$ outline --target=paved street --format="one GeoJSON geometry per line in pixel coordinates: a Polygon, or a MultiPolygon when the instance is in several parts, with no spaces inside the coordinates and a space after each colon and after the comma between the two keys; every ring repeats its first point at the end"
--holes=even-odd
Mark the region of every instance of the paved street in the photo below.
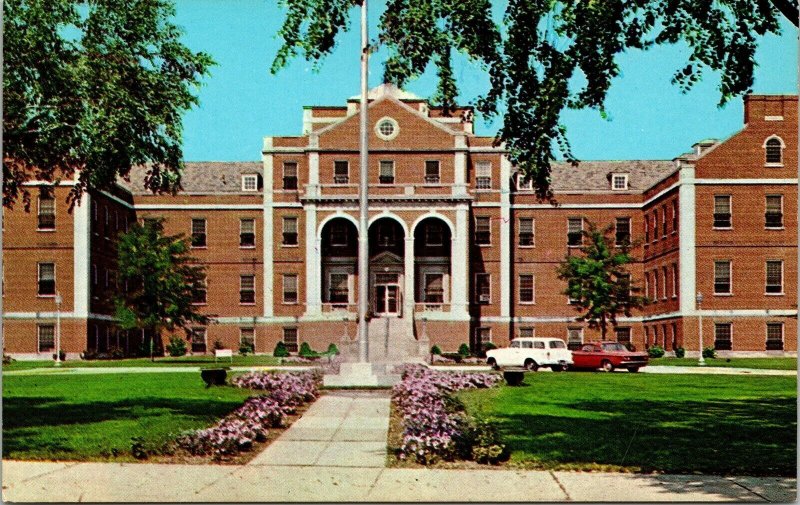
{"type": "Polygon", "coordinates": [[[398,501],[665,501],[688,501],[793,502],[796,494],[796,478],[774,478],[656,475],[541,471],[396,469],[385,468],[389,407],[389,391],[333,391],[322,397],[278,439],[248,464],[243,466],[36,462],[3,461],[3,499],[14,502],[96,502],[119,501],[152,502],[186,501],[199,502],[233,501],[238,502],[354,501],[363,502],[398,501]]]}

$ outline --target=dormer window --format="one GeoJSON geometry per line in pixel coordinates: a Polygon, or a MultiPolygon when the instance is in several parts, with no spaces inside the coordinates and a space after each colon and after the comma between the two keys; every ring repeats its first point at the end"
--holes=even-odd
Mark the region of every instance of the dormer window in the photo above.
{"type": "Polygon", "coordinates": [[[611,186],[612,190],[619,191],[624,190],[628,190],[628,174],[612,174],[611,186]]]}
{"type": "Polygon", "coordinates": [[[771,167],[783,167],[782,152],[785,146],[781,138],[774,135],[766,140],[763,146],[765,150],[765,165],[771,167]]]}
{"type": "Polygon", "coordinates": [[[533,190],[533,182],[532,178],[528,177],[521,173],[517,173],[517,189],[520,191],[529,191],[533,190]]]}
{"type": "Polygon", "coordinates": [[[253,192],[258,191],[258,174],[246,174],[242,176],[242,191],[249,192],[253,192]]]}

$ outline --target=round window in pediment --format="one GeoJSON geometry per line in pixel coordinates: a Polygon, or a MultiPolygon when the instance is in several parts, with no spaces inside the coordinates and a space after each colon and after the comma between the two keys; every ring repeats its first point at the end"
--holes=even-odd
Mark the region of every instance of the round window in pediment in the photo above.
{"type": "Polygon", "coordinates": [[[376,123],[375,130],[376,134],[383,140],[392,140],[398,135],[399,131],[399,126],[396,120],[392,118],[388,117],[383,117],[376,123]]]}

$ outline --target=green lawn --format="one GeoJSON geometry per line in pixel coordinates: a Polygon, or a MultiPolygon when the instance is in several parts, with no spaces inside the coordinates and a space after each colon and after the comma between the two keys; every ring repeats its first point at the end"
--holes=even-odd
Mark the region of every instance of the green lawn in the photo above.
{"type": "Polygon", "coordinates": [[[796,377],[578,373],[544,374],[526,374],[524,386],[465,391],[459,394],[470,414],[496,419],[511,453],[511,464],[528,468],[551,469],[624,470],[649,472],[792,476],[796,474],[797,384],[796,377]]]}
{"type": "MultiPolygon", "coordinates": [[[[213,355],[201,355],[197,356],[169,357],[156,358],[154,362],[147,358],[143,358],[112,360],[93,360],[89,361],[79,360],[70,360],[62,362],[61,368],[96,367],[157,367],[161,366],[172,367],[178,366],[197,367],[213,365],[215,360],[213,355]]],[[[259,366],[280,365],[280,358],[264,355],[250,355],[246,356],[234,355],[232,364],[229,358],[219,358],[216,363],[228,366],[259,366]]],[[[25,370],[35,368],[55,368],[54,361],[50,360],[42,361],[16,361],[2,366],[3,371],[25,370]]]]}
{"type": "MultiPolygon", "coordinates": [[[[725,358],[705,359],[706,366],[719,367],[726,367],[760,369],[797,370],[797,358],[791,357],[748,358],[743,358],[735,357],[733,358],[725,358]]],[[[651,365],[668,366],[698,366],[698,358],[681,358],[664,357],[649,360],[651,365]]]]}
{"type": "Polygon", "coordinates": [[[146,447],[157,447],[183,430],[200,428],[209,425],[241,405],[251,392],[231,387],[205,387],[198,374],[185,373],[118,374],[53,376],[7,376],[3,378],[3,457],[16,459],[115,460],[131,460],[131,437],[144,437],[146,447]]]}

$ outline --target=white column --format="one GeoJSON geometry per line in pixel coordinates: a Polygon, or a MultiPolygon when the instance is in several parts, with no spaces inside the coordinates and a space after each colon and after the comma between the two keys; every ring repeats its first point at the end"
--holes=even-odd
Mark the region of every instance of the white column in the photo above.
{"type": "MultiPolygon", "coordinates": [[[[90,266],[90,242],[91,232],[90,228],[91,218],[90,214],[91,208],[91,197],[88,191],[83,193],[80,202],[76,204],[72,212],[73,216],[73,311],[76,318],[88,318],[90,303],[90,281],[91,277],[90,266]]],[[[78,175],[76,172],[76,180],[78,175]]]]}
{"type": "Polygon", "coordinates": [[[318,150],[319,146],[319,137],[315,134],[311,134],[309,137],[309,181],[306,191],[306,195],[310,197],[316,197],[319,193],[319,154],[318,150]]]}
{"type": "Polygon", "coordinates": [[[305,255],[306,277],[306,315],[316,315],[321,313],[321,277],[320,266],[321,256],[319,252],[319,245],[316,237],[317,221],[317,209],[315,204],[308,204],[305,209],[305,240],[306,248],[305,255]]]}
{"type": "Polygon", "coordinates": [[[696,315],[695,299],[697,290],[696,285],[696,215],[695,208],[696,202],[695,169],[694,165],[681,164],[679,175],[679,232],[680,236],[679,257],[680,285],[680,311],[683,316],[696,315]]]}
{"type": "Polygon", "coordinates": [[[273,278],[274,274],[273,259],[273,173],[274,158],[272,153],[273,137],[264,137],[262,153],[263,171],[263,227],[262,232],[263,264],[263,317],[273,317],[273,278]]]}
{"type": "Polygon", "coordinates": [[[411,320],[413,316],[415,300],[414,244],[414,236],[405,237],[404,262],[405,271],[404,276],[403,313],[403,317],[411,320]]]}
{"type": "Polygon", "coordinates": [[[455,135],[455,142],[454,165],[454,184],[452,188],[452,195],[465,195],[467,192],[466,178],[467,170],[467,152],[466,137],[463,135],[455,135]]]}
{"type": "Polygon", "coordinates": [[[510,317],[511,294],[510,290],[511,282],[511,242],[510,231],[511,225],[510,220],[511,216],[510,209],[510,189],[511,163],[505,155],[501,155],[500,169],[500,213],[501,215],[500,226],[500,307],[501,317],[506,318],[510,317]]]}
{"type": "Polygon", "coordinates": [[[453,318],[462,320],[469,319],[469,293],[468,289],[469,283],[469,211],[466,204],[459,204],[456,210],[456,229],[451,244],[451,256],[452,260],[451,269],[451,311],[453,318]]]}

